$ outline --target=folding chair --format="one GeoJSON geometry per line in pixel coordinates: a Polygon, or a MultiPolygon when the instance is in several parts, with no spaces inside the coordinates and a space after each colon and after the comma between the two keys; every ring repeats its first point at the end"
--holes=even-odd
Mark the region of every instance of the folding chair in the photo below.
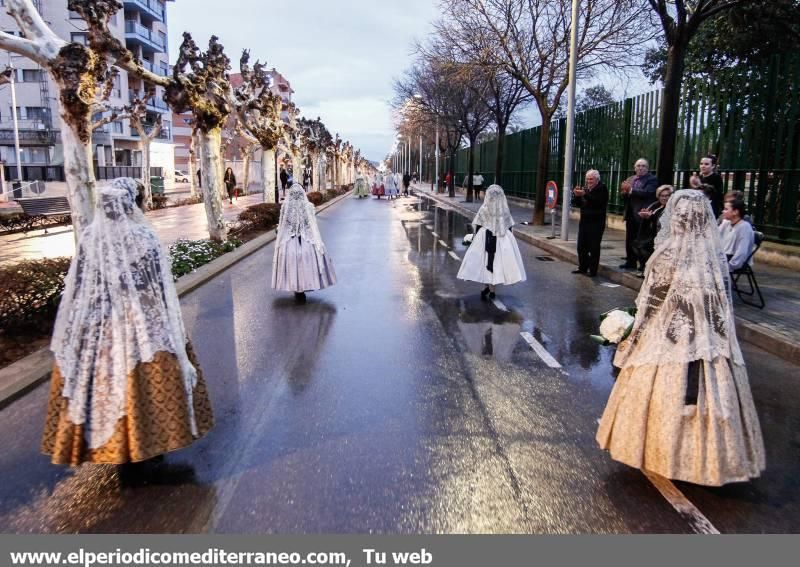
{"type": "Polygon", "coordinates": [[[758,285],[755,274],[750,266],[750,262],[755,253],[759,250],[764,238],[764,233],[755,230],[754,235],[754,241],[755,245],[753,250],[742,267],[732,272],[731,274],[732,290],[737,293],[742,303],[762,309],[765,307],[765,301],[758,285]],[[749,289],[745,291],[739,287],[739,280],[742,276],[746,277],[749,289]],[[755,295],[758,297],[758,302],[748,300],[755,295]]]}

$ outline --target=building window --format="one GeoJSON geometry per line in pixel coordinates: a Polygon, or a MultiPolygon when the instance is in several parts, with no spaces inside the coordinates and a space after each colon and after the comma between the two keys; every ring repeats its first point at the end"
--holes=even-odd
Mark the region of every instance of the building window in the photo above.
{"type": "Polygon", "coordinates": [[[85,33],[71,33],[71,43],[78,43],[84,45],[88,45],[88,35],[85,33]]]}
{"type": "Polygon", "coordinates": [[[40,69],[22,69],[21,72],[22,77],[22,82],[40,82],[43,78],[43,71],[40,69]]]}
{"type": "Polygon", "coordinates": [[[158,32],[159,41],[160,45],[166,48],[167,44],[167,37],[165,33],[161,31],[158,32]]]}
{"type": "Polygon", "coordinates": [[[82,19],[81,15],[77,12],[73,10],[69,10],[69,19],[73,20],[78,19],[82,19]]]}
{"type": "Polygon", "coordinates": [[[16,107],[18,121],[19,120],[44,120],[48,117],[49,113],[48,109],[45,107],[16,107]]]}
{"type": "Polygon", "coordinates": [[[112,123],[113,125],[113,133],[118,134],[122,134],[123,132],[123,125],[121,121],[116,121],[112,123]]]}

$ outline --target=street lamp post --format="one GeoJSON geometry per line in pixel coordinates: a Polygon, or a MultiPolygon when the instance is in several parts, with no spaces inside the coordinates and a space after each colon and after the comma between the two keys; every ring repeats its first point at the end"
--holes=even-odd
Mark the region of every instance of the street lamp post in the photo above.
{"type": "Polygon", "coordinates": [[[13,120],[13,124],[15,148],[17,176],[18,182],[22,183],[23,177],[21,159],[21,152],[19,136],[19,129],[17,113],[17,104],[15,84],[15,80],[16,70],[10,62],[9,66],[11,70],[10,78],[10,86],[12,101],[12,107],[11,112],[13,120]]]}
{"type": "Polygon", "coordinates": [[[434,191],[438,193],[439,187],[439,157],[440,157],[439,120],[437,115],[436,122],[435,145],[435,178],[434,176],[435,186],[434,191]]]}
{"type": "Polygon", "coordinates": [[[571,30],[570,37],[570,51],[568,97],[568,108],[566,122],[566,135],[562,207],[561,240],[568,240],[569,230],[570,203],[572,194],[573,172],[575,105],[577,50],[578,0],[572,0],[571,30]]]}

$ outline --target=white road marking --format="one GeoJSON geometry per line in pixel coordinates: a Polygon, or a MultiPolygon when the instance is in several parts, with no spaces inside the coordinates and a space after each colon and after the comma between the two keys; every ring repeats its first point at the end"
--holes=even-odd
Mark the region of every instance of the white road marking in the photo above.
{"type": "Polygon", "coordinates": [[[440,238],[439,242],[443,247],[448,248],[449,248],[448,244],[442,240],[440,238]]]}
{"type": "Polygon", "coordinates": [[[542,360],[551,368],[561,368],[560,363],[554,359],[546,349],[535,339],[531,333],[527,332],[521,332],[520,334],[542,360]]]}
{"type": "Polygon", "coordinates": [[[436,232],[432,232],[432,236],[435,238],[438,238],[439,236],[436,232]]]}
{"type": "Polygon", "coordinates": [[[493,304],[500,310],[506,312],[510,311],[509,310],[499,299],[495,298],[496,299],[492,299],[493,304]]]}
{"type": "Polygon", "coordinates": [[[610,288],[617,288],[621,285],[605,282],[599,285],[610,288]]]}
{"type": "Polygon", "coordinates": [[[454,259],[458,261],[461,261],[461,259],[456,253],[451,250],[450,252],[449,250],[449,255],[454,259]]]}
{"type": "Polygon", "coordinates": [[[688,520],[692,528],[696,533],[703,534],[721,534],[696,506],[689,501],[686,497],[670,480],[655,473],[642,470],[643,473],[670,504],[679,514],[688,520]]]}

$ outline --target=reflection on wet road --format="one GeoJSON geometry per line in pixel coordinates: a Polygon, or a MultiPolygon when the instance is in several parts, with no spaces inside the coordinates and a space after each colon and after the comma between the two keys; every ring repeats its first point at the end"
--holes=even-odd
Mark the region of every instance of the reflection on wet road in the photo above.
{"type": "MultiPolygon", "coordinates": [[[[8,532],[448,533],[453,532],[693,532],[698,527],[673,507],[644,475],[610,460],[596,445],[593,434],[613,382],[612,351],[588,340],[600,312],[633,303],[634,292],[568,273],[573,267],[548,258],[543,252],[520,243],[529,281],[498,291],[497,302],[480,301],[480,285],[456,280],[468,219],[416,199],[389,201],[348,200],[319,216],[320,229],[337,267],[338,285],[309,295],[308,304],[298,306],[290,295],[269,290],[272,247],[263,249],[183,299],[184,317],[207,377],[218,425],[205,440],[167,457],[168,466],[156,483],[134,486],[121,482],[114,467],[84,467],[71,471],[50,465],[37,451],[46,396],[46,385],[0,411],[0,431],[6,448],[0,455],[0,531],[8,532]]],[[[677,488],[721,531],[797,531],[800,525],[798,510],[798,387],[790,379],[798,370],[752,347],[745,350],[768,449],[768,473],[755,483],[712,490],[680,484],[677,488]]]]}

